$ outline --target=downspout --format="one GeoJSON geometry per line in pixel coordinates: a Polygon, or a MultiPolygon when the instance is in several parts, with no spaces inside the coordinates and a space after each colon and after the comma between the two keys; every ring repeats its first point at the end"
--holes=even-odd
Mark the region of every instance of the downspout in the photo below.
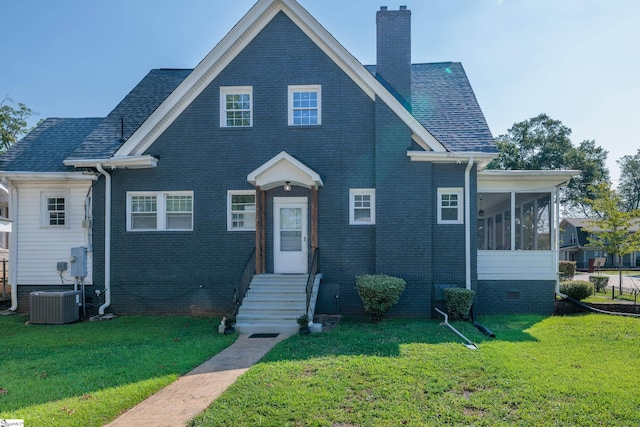
{"type": "Polygon", "coordinates": [[[96,168],[105,178],[105,215],[104,256],[104,275],[105,297],[105,303],[99,307],[99,314],[100,316],[104,315],[105,309],[109,307],[111,303],[110,269],[111,259],[111,184],[111,175],[105,171],[100,163],[96,164],[96,168]]]}
{"type": "Polygon", "coordinates": [[[9,281],[11,288],[11,297],[12,305],[9,310],[15,312],[18,308],[18,296],[17,273],[18,227],[17,215],[18,209],[18,189],[7,180],[3,182],[8,186],[10,195],[9,218],[14,221],[9,239],[9,281]]]}
{"type": "Polygon", "coordinates": [[[470,172],[474,164],[474,158],[470,156],[465,172],[465,197],[466,203],[464,204],[465,208],[465,271],[466,275],[465,279],[466,289],[471,290],[471,223],[470,225],[471,211],[470,207],[471,205],[470,176],[470,172]]]}

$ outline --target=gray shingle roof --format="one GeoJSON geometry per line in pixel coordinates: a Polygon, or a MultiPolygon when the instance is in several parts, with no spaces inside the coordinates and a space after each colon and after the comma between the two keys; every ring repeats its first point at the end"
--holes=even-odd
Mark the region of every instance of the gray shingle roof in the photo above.
{"type": "MultiPolygon", "coordinates": [[[[52,118],[46,120],[0,158],[0,171],[59,172],[73,171],[73,167],[65,167],[62,162],[67,159],[98,159],[111,157],[123,143],[121,125],[124,118],[124,133],[125,141],[142,124],[191,72],[191,69],[158,69],[150,71],[130,93],[104,118],[70,119],[52,118]]],[[[446,63],[416,64],[412,65],[412,114],[432,135],[450,151],[496,153],[497,149],[490,131],[461,63],[448,62],[446,63]]],[[[368,70],[375,74],[375,66],[366,66],[368,70]]]]}
{"type": "Polygon", "coordinates": [[[124,119],[124,136],[125,140],[133,134],[138,128],[191,72],[191,69],[156,69],[150,71],[142,80],[88,136],[82,144],[69,155],[68,159],[97,159],[111,157],[122,144],[122,123],[124,119]]]}
{"type": "Polygon", "coordinates": [[[101,122],[103,118],[48,118],[3,154],[0,158],[0,170],[10,172],[72,172],[75,168],[64,166],[63,161],[73,150],[77,148],[91,131],[101,122]]]}
{"type": "MultiPolygon", "coordinates": [[[[412,64],[412,72],[411,113],[434,137],[450,151],[457,152],[472,152],[497,153],[497,148],[494,139],[461,63],[455,62],[412,64]]],[[[369,72],[375,74],[375,66],[366,66],[369,72]]]]}

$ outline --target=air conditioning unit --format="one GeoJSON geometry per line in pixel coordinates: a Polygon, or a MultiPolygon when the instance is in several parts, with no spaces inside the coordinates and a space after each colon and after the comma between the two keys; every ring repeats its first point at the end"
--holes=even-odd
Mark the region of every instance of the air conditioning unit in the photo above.
{"type": "Polygon", "coordinates": [[[40,292],[30,292],[30,322],[33,324],[62,324],[74,322],[79,320],[79,311],[76,299],[82,293],[79,291],[70,291],[50,292],[40,291],[40,292]]]}

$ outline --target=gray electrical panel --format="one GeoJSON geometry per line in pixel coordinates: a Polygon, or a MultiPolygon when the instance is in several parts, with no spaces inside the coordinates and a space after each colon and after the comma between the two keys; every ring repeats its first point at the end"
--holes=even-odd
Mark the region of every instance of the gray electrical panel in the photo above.
{"type": "Polygon", "coordinates": [[[70,263],[70,275],[73,277],[87,277],[87,249],[84,247],[75,247],[71,249],[71,255],[69,259],[70,263]]]}

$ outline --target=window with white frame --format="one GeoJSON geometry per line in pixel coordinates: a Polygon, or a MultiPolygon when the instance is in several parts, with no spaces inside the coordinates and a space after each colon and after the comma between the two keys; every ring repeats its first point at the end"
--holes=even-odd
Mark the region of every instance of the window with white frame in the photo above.
{"type": "Polygon", "coordinates": [[[289,126],[300,126],[321,125],[321,85],[306,85],[304,86],[289,86],[289,126]]]}
{"type": "Polygon", "coordinates": [[[41,193],[41,226],[48,228],[61,228],[68,227],[68,221],[66,209],[67,207],[68,194],[64,191],[60,192],[41,193]]]}
{"type": "Polygon", "coordinates": [[[252,127],[252,87],[248,86],[241,87],[220,87],[220,127],[252,127]]]}
{"type": "Polygon", "coordinates": [[[438,188],[438,207],[437,220],[439,224],[463,224],[463,188],[438,188]]]}
{"type": "Polygon", "coordinates": [[[350,225],[371,225],[375,224],[375,189],[350,189],[349,195],[350,199],[350,225]]]}
{"type": "Polygon", "coordinates": [[[178,192],[131,192],[127,193],[127,231],[189,231],[193,230],[193,191],[180,191],[178,192]]]}
{"type": "Polygon", "coordinates": [[[236,190],[234,191],[228,191],[227,204],[227,227],[228,231],[254,231],[256,223],[256,192],[253,190],[236,190]]]}

